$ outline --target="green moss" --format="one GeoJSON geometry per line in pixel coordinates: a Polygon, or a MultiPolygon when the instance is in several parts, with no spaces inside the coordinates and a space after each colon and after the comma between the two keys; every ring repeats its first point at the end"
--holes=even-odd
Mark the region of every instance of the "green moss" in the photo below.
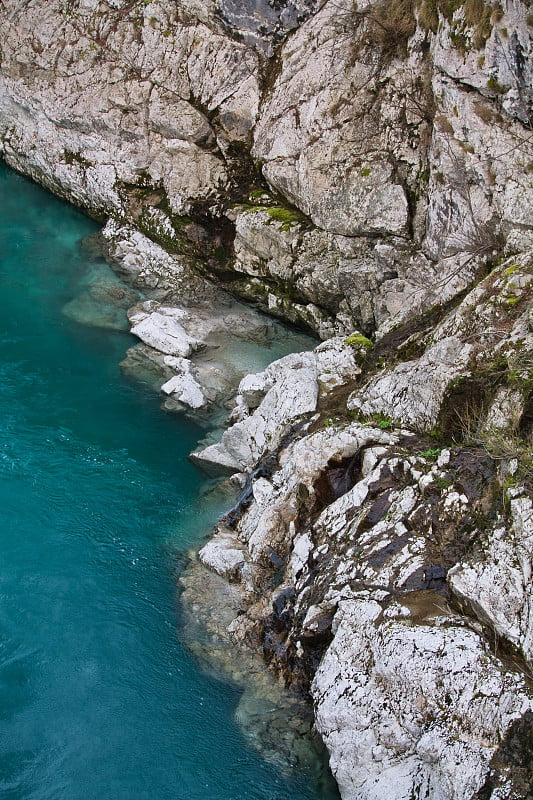
{"type": "Polygon", "coordinates": [[[392,418],[385,415],[379,414],[373,414],[371,418],[373,424],[381,430],[389,430],[391,429],[396,425],[392,418]]]}
{"type": "Polygon", "coordinates": [[[284,207],[276,206],[278,207],[268,207],[266,210],[271,222],[272,221],[281,223],[281,230],[288,230],[291,225],[300,223],[303,219],[302,215],[298,212],[284,207]]]}
{"type": "Polygon", "coordinates": [[[493,76],[490,76],[487,81],[487,88],[490,90],[499,94],[503,93],[506,91],[505,87],[498,82],[493,76]]]}
{"type": "Polygon", "coordinates": [[[519,270],[519,266],[515,264],[513,264],[506,268],[502,273],[506,276],[510,276],[517,272],[519,270]]]}
{"type": "MultiPolygon", "coordinates": [[[[258,205],[248,205],[240,204],[235,207],[239,209],[244,213],[264,212],[268,215],[268,219],[264,223],[268,225],[274,222],[280,223],[282,232],[287,232],[294,225],[307,223],[307,219],[299,211],[285,207],[280,206],[258,205]]],[[[265,194],[261,192],[260,195],[265,194]]]]}
{"type": "Polygon", "coordinates": [[[346,338],[344,341],[344,344],[357,348],[362,347],[366,349],[369,349],[373,347],[372,341],[363,335],[359,333],[354,333],[346,338]]]}
{"type": "Polygon", "coordinates": [[[366,177],[370,175],[371,173],[371,169],[368,167],[364,167],[366,168],[361,169],[360,174],[362,177],[366,177]]]}
{"type": "Polygon", "coordinates": [[[249,195],[250,199],[255,200],[265,197],[267,193],[263,189],[259,189],[257,190],[251,191],[249,195]]]}

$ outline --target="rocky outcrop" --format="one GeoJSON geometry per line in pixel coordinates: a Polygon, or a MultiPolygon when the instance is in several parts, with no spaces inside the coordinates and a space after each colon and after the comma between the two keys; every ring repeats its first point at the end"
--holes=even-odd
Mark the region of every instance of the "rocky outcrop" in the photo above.
{"type": "Polygon", "coordinates": [[[457,564],[450,572],[449,582],[452,592],[469,607],[500,636],[522,653],[528,662],[533,662],[533,639],[532,598],[530,586],[532,566],[531,561],[531,538],[533,534],[533,513],[531,497],[521,496],[520,490],[514,498],[515,491],[507,490],[510,513],[509,524],[505,525],[499,519],[497,525],[488,530],[478,546],[471,562],[457,564]]]}
{"type": "Polygon", "coordinates": [[[449,434],[464,428],[462,433],[474,433],[483,406],[490,408],[485,425],[517,426],[528,402],[530,365],[533,343],[531,327],[531,294],[533,282],[533,256],[530,252],[508,260],[477,285],[454,311],[426,335],[418,335],[410,343],[421,355],[414,359],[403,360],[392,370],[388,368],[378,373],[354,392],[348,400],[348,408],[365,414],[380,413],[421,430],[429,430],[438,424],[449,434]],[[516,405],[512,414],[507,406],[499,424],[497,406],[507,403],[516,405]]]}
{"type": "MultiPolygon", "coordinates": [[[[117,294],[119,285],[122,292],[112,308],[114,315],[118,304],[123,320],[123,326],[142,342],[129,349],[121,365],[124,372],[133,378],[150,384],[164,396],[162,407],[167,411],[184,413],[197,423],[213,429],[222,424],[228,413],[227,403],[234,402],[235,388],[251,367],[266,365],[279,353],[304,349],[314,340],[284,328],[280,324],[237,301],[213,281],[199,275],[188,257],[171,255],[131,226],[121,226],[109,221],[98,238],[96,248],[114,268],[115,273],[103,264],[98,265],[117,294]]],[[[88,321],[79,310],[87,307],[87,299],[84,293],[64,307],[64,312],[71,317],[77,309],[79,322],[88,321]]],[[[98,313],[91,307],[91,324],[103,324],[103,312],[98,305],[98,313]]],[[[102,286],[98,283],[98,298],[101,302],[102,286]]],[[[96,294],[93,283],[90,296],[96,294]]]]}
{"type": "Polygon", "coordinates": [[[98,216],[128,222],[174,253],[192,256],[200,268],[218,272],[234,291],[282,317],[306,326],[325,338],[359,329],[368,335],[397,315],[409,317],[466,289],[499,255],[531,248],[531,40],[527,4],[518,0],[486,5],[482,2],[373,2],[286,0],[278,3],[182,0],[178,3],[129,1],[22,4],[12,0],[2,5],[0,149],[8,163],[98,216]]]}
{"type": "MultiPolygon", "coordinates": [[[[218,635],[262,653],[272,669],[295,690],[312,697],[317,727],[330,751],[330,764],[344,798],[514,798],[533,781],[531,769],[517,773],[507,741],[530,742],[533,698],[528,679],[531,662],[531,560],[529,555],[533,526],[531,499],[531,256],[526,254],[506,261],[428,329],[403,326],[383,336],[374,347],[360,334],[318,346],[315,351],[272,364],[265,372],[241,380],[239,405],[247,416],[224,432],[220,445],[208,448],[204,455],[249,475],[240,499],[199,553],[200,562],[238,593],[238,613],[219,622],[218,635]],[[300,398],[303,406],[283,405],[285,373],[291,369],[292,397],[300,398]],[[337,365],[321,384],[315,373],[324,353],[337,365]],[[265,404],[272,386],[279,388],[271,407],[265,404]],[[262,434],[269,423],[276,426],[268,442],[262,434]],[[418,358],[401,359],[417,350],[418,358]]],[[[202,605],[201,592],[190,594],[186,601],[202,605]]]]}
{"type": "MultiPolygon", "coordinates": [[[[107,259],[127,281],[127,287],[99,266],[65,313],[77,320],[132,330],[141,342],[127,354],[123,368],[162,389],[165,409],[183,411],[211,428],[231,411],[230,427],[193,455],[208,469],[234,475],[243,493],[182,578],[189,615],[208,627],[216,664],[225,663],[236,646],[250,672],[259,675],[259,654],[292,689],[311,700],[343,798],[502,800],[531,795],[532,694],[527,680],[532,660],[531,588],[532,282],[532,19],[524,0],[397,0],[283,0],[275,1],[122,0],[31,3],[5,0],[0,11],[0,151],[6,162],[107,222],[102,235],[107,259]],[[272,362],[273,323],[239,304],[236,295],[327,340],[317,347],[288,340],[283,359],[272,362]],[[241,342],[255,348],[252,371],[241,342]]],[[[304,728],[289,702],[290,731],[283,734],[279,714],[267,725],[246,695],[241,712],[256,719],[262,744],[277,737],[290,757],[304,728]]],[[[259,679],[260,691],[280,705],[279,685],[259,679]]]]}
{"type": "MultiPolygon", "coordinates": [[[[330,398],[360,371],[358,365],[358,353],[365,350],[365,344],[354,347],[340,339],[331,339],[317,347],[315,351],[290,355],[269,365],[264,372],[247,376],[240,382],[235,402],[234,416],[240,418],[223,434],[220,442],[192,454],[194,460],[206,469],[210,466],[226,468],[232,472],[252,469],[268,452],[276,449],[285,435],[289,433],[292,427],[305,420],[320,407],[326,408],[330,398]]],[[[364,337],[360,336],[362,342],[367,342],[364,337]]]]}
{"type": "Polygon", "coordinates": [[[356,598],[341,603],[335,617],[334,638],[315,676],[313,692],[317,706],[317,724],[333,754],[331,765],[339,784],[342,797],[401,800],[413,797],[468,798],[476,796],[485,783],[489,762],[512,721],[517,720],[531,710],[531,698],[522,678],[511,674],[502,675],[499,665],[475,632],[464,628],[460,620],[440,611],[438,601],[422,624],[413,621],[412,609],[399,603],[388,604],[383,620],[383,606],[372,598],[356,598]]]}

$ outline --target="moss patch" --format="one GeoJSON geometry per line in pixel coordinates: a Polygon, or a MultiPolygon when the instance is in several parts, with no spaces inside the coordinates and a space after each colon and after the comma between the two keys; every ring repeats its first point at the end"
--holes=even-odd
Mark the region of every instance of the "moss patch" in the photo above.
{"type": "Polygon", "coordinates": [[[366,349],[369,349],[373,347],[372,341],[363,335],[359,333],[354,333],[349,336],[344,340],[344,344],[357,348],[362,347],[366,349]]]}
{"type": "Polygon", "coordinates": [[[309,225],[307,218],[302,213],[295,209],[277,205],[269,205],[264,204],[260,205],[239,205],[238,207],[243,213],[264,212],[269,216],[265,224],[279,223],[281,232],[288,232],[295,225],[309,225]]]}

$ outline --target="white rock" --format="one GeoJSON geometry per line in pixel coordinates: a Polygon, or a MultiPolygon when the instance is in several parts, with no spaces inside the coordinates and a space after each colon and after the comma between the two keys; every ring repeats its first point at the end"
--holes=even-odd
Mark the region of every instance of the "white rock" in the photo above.
{"type": "Polygon", "coordinates": [[[174,376],[160,388],[166,395],[173,395],[182,403],[194,409],[202,408],[208,403],[200,385],[195,379],[191,371],[190,363],[184,359],[187,366],[182,367],[181,373],[174,376]]]}
{"type": "Polygon", "coordinates": [[[373,600],[342,602],[334,622],[334,638],[317,671],[312,688],[315,704],[317,726],[330,750],[330,763],[344,800],[405,800],[426,794],[440,800],[469,800],[484,783],[490,759],[511,719],[517,718],[532,705],[522,678],[511,674],[504,676],[476,633],[448,622],[446,627],[430,628],[390,618],[380,623],[381,606],[373,600]]]}
{"type": "Polygon", "coordinates": [[[478,614],[494,628],[498,634],[520,649],[529,662],[533,662],[533,594],[531,581],[533,574],[533,506],[530,498],[522,496],[511,500],[512,525],[508,528],[499,523],[490,531],[477,560],[471,563],[461,563],[450,570],[449,583],[453,592],[460,598],[473,606],[478,614]]]}
{"type": "Polygon", "coordinates": [[[447,387],[456,376],[468,374],[468,364],[472,348],[471,344],[465,344],[457,337],[448,337],[432,346],[419,360],[402,363],[393,370],[367,384],[362,391],[356,391],[349,399],[347,408],[370,415],[376,413],[384,414],[419,429],[430,429],[435,424],[447,387]]]}
{"type": "Polygon", "coordinates": [[[198,345],[198,342],[187,334],[182,326],[175,318],[158,312],[154,312],[133,326],[131,332],[147,344],[165,354],[187,358],[198,345]]]}
{"type": "Polygon", "coordinates": [[[233,535],[226,529],[221,530],[219,527],[217,534],[211,538],[207,544],[199,551],[199,558],[207,567],[222,576],[231,580],[235,576],[236,572],[245,562],[245,555],[243,546],[237,537],[233,535]]]}

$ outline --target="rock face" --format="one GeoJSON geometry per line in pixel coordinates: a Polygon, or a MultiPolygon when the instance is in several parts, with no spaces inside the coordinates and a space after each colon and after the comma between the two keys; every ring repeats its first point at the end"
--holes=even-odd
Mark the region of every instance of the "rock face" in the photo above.
{"type": "MultiPolygon", "coordinates": [[[[263,314],[247,307],[233,298],[218,285],[196,273],[189,257],[171,255],[131,226],[121,226],[110,221],[102,231],[99,244],[108,261],[134,290],[126,294],[130,305],[137,299],[138,303],[126,312],[121,298],[121,309],[126,326],[142,343],[129,349],[121,366],[126,374],[152,385],[164,395],[163,409],[183,413],[201,425],[214,429],[225,420],[228,410],[226,404],[232,400],[240,380],[253,365],[260,366],[272,360],[276,351],[302,350],[313,341],[309,337],[287,330],[263,314]]],[[[70,316],[84,299],[84,295],[64,308],[70,316]]],[[[124,286],[107,266],[107,271],[117,284],[124,286]]]]}
{"type": "Polygon", "coordinates": [[[8,163],[100,217],[127,221],[174,253],[193,256],[202,267],[220,273],[238,293],[282,317],[307,326],[324,338],[358,329],[369,335],[397,316],[409,317],[464,290],[501,252],[523,252],[533,245],[530,178],[533,60],[527,2],[515,0],[490,5],[472,0],[448,4],[426,0],[399,3],[320,0],[169,2],[165,0],[102,3],[98,0],[23,4],[10,0],[1,9],[0,150],[8,163]]]}
{"type": "Polygon", "coordinates": [[[493,410],[488,414],[487,425],[516,425],[524,412],[528,394],[529,359],[533,348],[533,338],[530,321],[533,260],[531,252],[511,259],[478,284],[457,308],[425,336],[418,335],[412,345],[423,353],[417,358],[403,361],[392,370],[386,369],[368,381],[349,398],[348,408],[365,414],[380,413],[422,430],[429,430],[439,422],[450,432],[475,424],[480,407],[485,403],[493,410]],[[503,386],[501,380],[516,361],[516,386],[503,386]],[[498,424],[498,405],[508,404],[498,424]],[[510,413],[513,403],[517,407],[510,413]]]}
{"type": "MultiPolygon", "coordinates": [[[[6,162],[106,222],[102,235],[106,258],[130,285],[126,287],[105,271],[93,275],[66,315],[119,329],[130,324],[140,343],[129,351],[122,368],[163,389],[165,409],[182,411],[211,428],[231,411],[229,428],[193,455],[207,470],[235,475],[243,493],[183,576],[184,602],[207,626],[220,663],[236,647],[257,677],[259,654],[292,690],[311,700],[343,800],[507,800],[533,796],[532,619],[532,436],[533,94],[532,16],[525,0],[397,0],[253,0],[82,0],[23,3],[5,0],[0,9],[0,152],[6,162]],[[235,301],[236,296],[320,336],[322,345],[288,343],[283,357],[270,365],[273,322],[235,301]],[[240,344],[255,346],[253,372],[240,344]]],[[[258,721],[262,742],[278,737],[290,756],[304,722],[265,724],[246,698],[241,713],[258,721]]],[[[279,686],[267,682],[266,695],[278,704],[279,686]]]]}
{"type": "Polygon", "coordinates": [[[294,689],[312,698],[317,726],[330,752],[330,764],[342,794],[348,800],[430,798],[521,798],[533,783],[531,765],[521,772],[510,753],[530,746],[533,696],[527,679],[532,662],[531,587],[533,520],[531,496],[531,283],[533,272],[530,254],[505,261],[427,329],[401,325],[369,348],[361,334],[322,344],[313,352],[280,361],[241,381],[239,410],[247,415],[202,454],[249,475],[240,499],[199,554],[200,562],[239,593],[238,613],[220,623],[219,636],[262,652],[271,668],[294,689]],[[331,372],[316,367],[324,357],[338,367],[331,372]],[[291,370],[292,394],[283,389],[286,370],[291,370]],[[272,408],[266,402],[273,387],[281,387],[272,408]],[[301,399],[301,403],[282,404],[280,396],[301,399]]]}
{"type": "Polygon", "coordinates": [[[382,605],[371,598],[358,598],[340,603],[334,622],[334,638],[315,676],[313,692],[317,706],[317,724],[334,756],[331,763],[343,797],[400,800],[415,797],[474,797],[484,784],[490,759],[512,720],[517,719],[531,709],[532,701],[521,678],[512,674],[502,675],[498,664],[476,633],[463,627],[461,622],[435,608],[429,625],[412,622],[412,611],[399,603],[388,604],[384,620],[382,605]]]}
{"type": "Polygon", "coordinates": [[[531,498],[520,496],[513,498],[510,491],[510,526],[499,525],[494,527],[479,548],[474,562],[457,564],[450,573],[450,588],[458,598],[476,609],[478,616],[489,624],[497,634],[521,651],[529,663],[533,660],[533,638],[532,599],[530,585],[532,568],[531,557],[531,538],[533,534],[533,511],[531,498]]]}
{"type": "Polygon", "coordinates": [[[339,339],[331,339],[321,345],[313,352],[290,355],[269,365],[263,373],[246,376],[239,385],[234,413],[241,418],[224,433],[220,443],[193,454],[194,461],[205,467],[212,465],[227,468],[232,472],[252,469],[263,456],[275,449],[292,427],[320,407],[326,407],[330,395],[359,372],[356,349],[339,339]]]}

